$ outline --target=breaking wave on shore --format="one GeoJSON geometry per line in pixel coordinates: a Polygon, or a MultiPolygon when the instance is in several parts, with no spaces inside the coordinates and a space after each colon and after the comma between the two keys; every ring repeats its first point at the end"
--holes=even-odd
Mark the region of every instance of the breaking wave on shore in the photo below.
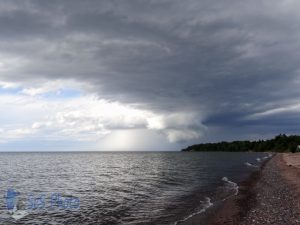
{"type": "Polygon", "coordinates": [[[205,200],[201,201],[201,206],[199,210],[189,215],[183,219],[180,220],[175,222],[173,225],[177,225],[179,223],[184,222],[193,217],[196,215],[206,212],[207,210],[208,209],[214,205],[211,201],[211,198],[207,197],[206,196],[205,200]]]}
{"type": "MultiPolygon", "coordinates": [[[[239,190],[239,185],[238,187],[237,183],[230,181],[227,177],[223,177],[222,180],[223,181],[225,182],[225,187],[230,190],[233,190],[233,195],[236,195],[238,194],[239,190]]],[[[224,199],[223,200],[223,201],[232,196],[232,195],[230,195],[224,199]]]]}
{"type": "MultiPolygon", "coordinates": [[[[207,213],[207,210],[220,204],[233,196],[235,196],[239,194],[239,188],[238,184],[234,182],[226,176],[225,176],[221,178],[222,184],[217,188],[215,193],[210,196],[212,197],[206,197],[204,201],[201,201],[201,203],[199,207],[195,212],[191,213],[187,216],[175,222],[173,225],[184,224],[188,220],[197,215],[202,214],[203,214],[205,219],[205,213],[207,213]]],[[[262,164],[262,162],[272,157],[274,155],[270,153],[266,154],[268,155],[261,155],[260,157],[254,158],[250,161],[249,162],[245,162],[244,165],[250,168],[252,168],[256,170],[260,168],[262,164]]]]}
{"type": "Polygon", "coordinates": [[[248,162],[246,162],[245,165],[249,167],[258,168],[258,166],[250,163],[248,162]]]}
{"type": "Polygon", "coordinates": [[[199,209],[182,219],[175,222],[173,225],[177,225],[188,220],[196,215],[204,213],[210,208],[214,206],[216,204],[221,201],[224,201],[229,198],[233,196],[238,194],[239,190],[239,186],[234,182],[230,180],[226,177],[224,177],[221,179],[224,183],[225,184],[219,187],[219,191],[223,193],[222,194],[218,193],[215,194],[217,195],[212,198],[214,198],[214,202],[210,197],[206,197],[205,200],[201,201],[199,209]]]}

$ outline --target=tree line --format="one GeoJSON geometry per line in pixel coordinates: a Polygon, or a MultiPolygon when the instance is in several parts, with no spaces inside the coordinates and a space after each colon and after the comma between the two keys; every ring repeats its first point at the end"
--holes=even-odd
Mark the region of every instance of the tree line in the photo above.
{"type": "Polygon", "coordinates": [[[300,136],[296,135],[292,135],[288,136],[284,134],[278,134],[275,138],[267,140],[249,141],[237,141],[227,142],[225,141],[217,143],[212,143],[198,144],[190,146],[181,151],[220,151],[241,152],[251,151],[258,152],[263,152],[267,151],[278,152],[296,152],[300,143],[300,136]]]}

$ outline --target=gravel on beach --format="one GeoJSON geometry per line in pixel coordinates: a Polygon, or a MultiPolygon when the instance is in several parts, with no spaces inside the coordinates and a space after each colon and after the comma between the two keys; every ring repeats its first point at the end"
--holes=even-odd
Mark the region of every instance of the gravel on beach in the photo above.
{"type": "Polygon", "coordinates": [[[248,212],[245,217],[241,218],[238,224],[241,225],[266,225],[270,224],[275,225],[289,225],[300,224],[300,199],[299,194],[287,180],[283,176],[282,171],[279,166],[280,163],[283,164],[281,159],[282,155],[278,154],[266,164],[264,168],[261,173],[261,177],[253,188],[256,195],[253,205],[248,212]]]}

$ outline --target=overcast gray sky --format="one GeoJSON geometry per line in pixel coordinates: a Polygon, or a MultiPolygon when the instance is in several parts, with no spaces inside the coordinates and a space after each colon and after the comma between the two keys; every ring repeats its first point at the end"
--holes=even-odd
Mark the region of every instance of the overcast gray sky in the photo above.
{"type": "Polygon", "coordinates": [[[250,1],[226,0],[154,0],[148,1],[128,0],[86,1],[78,0],[26,1],[2,0],[0,7],[0,150],[176,150],[194,143],[223,140],[268,138],[279,133],[298,134],[300,127],[300,75],[300,2],[291,0],[254,0],[250,1]]]}

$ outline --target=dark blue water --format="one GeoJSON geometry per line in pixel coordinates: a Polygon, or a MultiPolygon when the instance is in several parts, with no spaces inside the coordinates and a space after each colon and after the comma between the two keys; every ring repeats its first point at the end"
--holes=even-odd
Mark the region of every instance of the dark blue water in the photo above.
{"type": "Polygon", "coordinates": [[[202,213],[206,207],[231,195],[236,194],[237,189],[235,184],[247,178],[247,176],[258,168],[245,165],[246,162],[256,165],[261,164],[255,159],[265,157],[267,153],[199,153],[163,152],[157,153],[143,152],[119,152],[111,153],[0,153],[0,224],[173,224],[195,213],[202,213]],[[16,203],[16,208],[10,212],[7,208],[7,192],[9,188],[19,192],[15,199],[16,203]]]}

